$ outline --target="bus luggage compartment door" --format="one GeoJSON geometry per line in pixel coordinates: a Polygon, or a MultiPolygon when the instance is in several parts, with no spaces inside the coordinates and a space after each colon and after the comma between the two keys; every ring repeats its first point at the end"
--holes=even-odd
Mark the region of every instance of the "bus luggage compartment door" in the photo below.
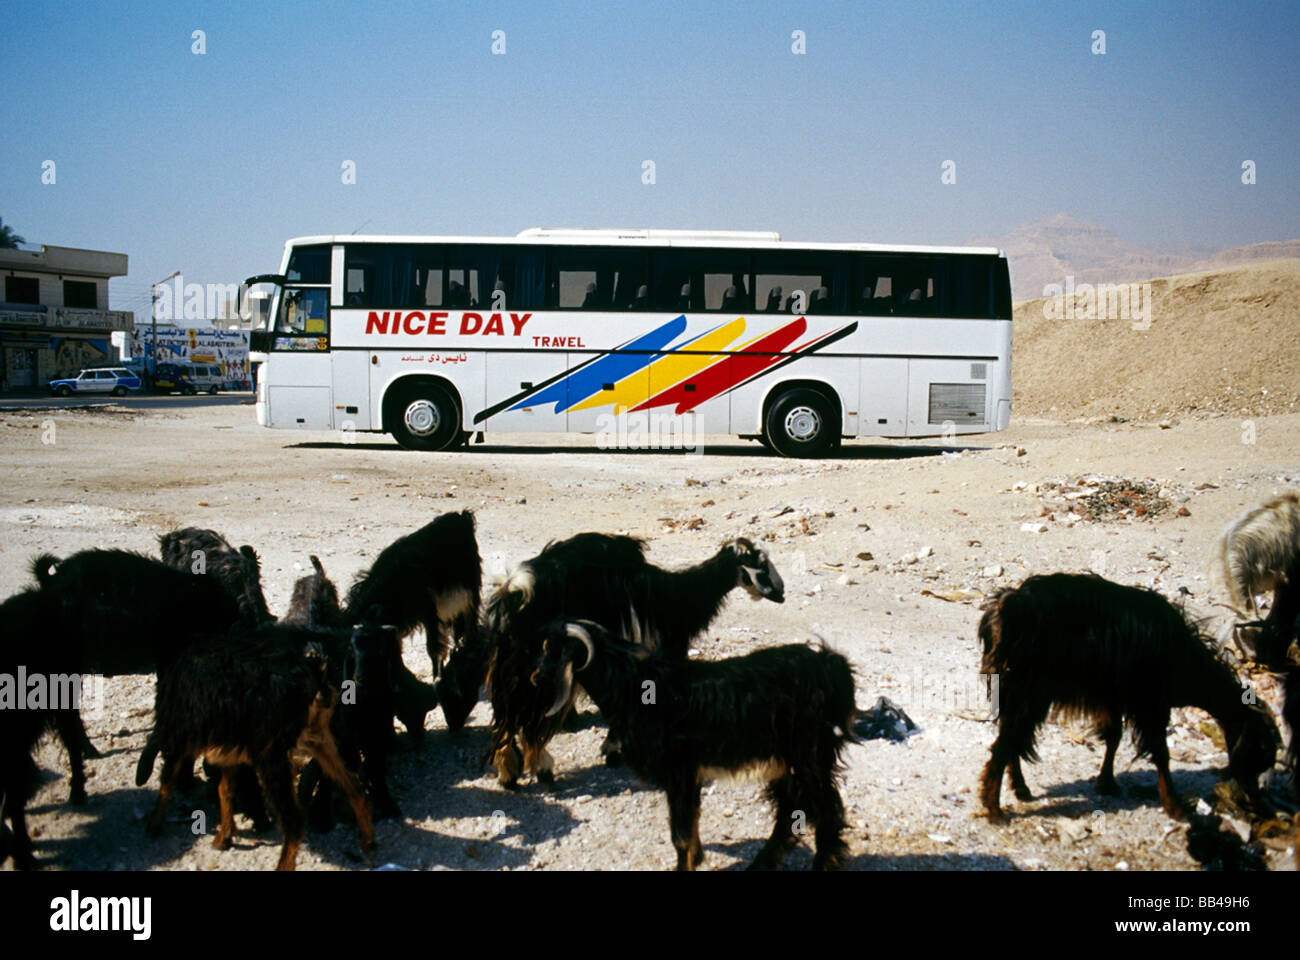
{"type": "Polygon", "coordinates": [[[938,436],[989,431],[990,416],[989,403],[988,370],[994,365],[990,362],[961,359],[911,359],[909,363],[908,408],[908,436],[938,436]]]}
{"type": "Polygon", "coordinates": [[[858,436],[902,437],[907,435],[908,394],[908,360],[904,358],[879,357],[861,359],[858,436]]]}
{"type": "Polygon", "coordinates": [[[276,428],[294,428],[312,430],[329,430],[333,425],[331,406],[331,356],[325,353],[316,354],[310,353],[287,353],[276,353],[273,363],[267,365],[259,372],[263,375],[273,374],[267,385],[267,395],[270,424],[276,428]]]}

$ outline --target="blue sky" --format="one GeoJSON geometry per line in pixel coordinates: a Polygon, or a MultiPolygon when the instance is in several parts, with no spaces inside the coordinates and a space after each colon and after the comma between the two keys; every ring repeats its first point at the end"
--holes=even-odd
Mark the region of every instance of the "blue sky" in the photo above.
{"type": "Polygon", "coordinates": [[[775,229],[789,239],[948,243],[1004,233],[1022,222],[1065,212],[1156,248],[1182,243],[1214,248],[1300,236],[1299,4],[858,3],[542,4],[386,3],[10,3],[6,4],[1,81],[0,217],[29,241],[128,252],[131,275],[112,284],[113,307],[147,312],[149,283],[179,268],[190,282],[229,282],[276,269],[285,238],[310,233],[513,233],[533,225],[775,229]],[[1241,185],[1241,162],[1256,162],[1258,184],[1241,185]],[[506,32],[506,55],[492,55],[492,31],[506,32]],[[40,183],[45,160],[56,161],[57,183],[40,183]],[[206,54],[191,52],[193,30],[205,30],[206,54]],[[642,161],[655,161],[656,184],[642,184],[642,161]],[[945,160],[956,163],[956,184],[939,182],[945,160]],[[1090,51],[1096,29],[1106,31],[1105,56],[1090,51]],[[806,33],[806,55],[791,53],[795,29],[806,33]],[[342,184],[342,163],[356,164],[356,184],[342,184]]]}

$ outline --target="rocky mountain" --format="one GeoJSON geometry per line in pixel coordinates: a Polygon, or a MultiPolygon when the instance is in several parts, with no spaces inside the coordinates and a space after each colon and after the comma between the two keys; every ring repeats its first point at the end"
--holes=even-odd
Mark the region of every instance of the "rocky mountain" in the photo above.
{"type": "Polygon", "coordinates": [[[1005,250],[1009,259],[1015,301],[1042,297],[1047,284],[1064,284],[1066,276],[1074,276],[1074,283],[1123,283],[1260,261],[1300,257],[1300,240],[1264,242],[1212,252],[1207,248],[1177,243],[1162,251],[1126,242],[1108,229],[1061,213],[1043,220],[1026,222],[1002,237],[979,237],[968,241],[973,244],[997,246],[1005,250]]]}

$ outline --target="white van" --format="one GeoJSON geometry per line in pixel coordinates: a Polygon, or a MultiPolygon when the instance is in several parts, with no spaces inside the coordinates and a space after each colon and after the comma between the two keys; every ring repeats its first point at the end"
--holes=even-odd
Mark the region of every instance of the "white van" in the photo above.
{"type": "Polygon", "coordinates": [[[207,363],[191,363],[180,364],[183,372],[191,379],[197,390],[203,390],[214,395],[223,387],[225,382],[219,365],[207,363]]]}

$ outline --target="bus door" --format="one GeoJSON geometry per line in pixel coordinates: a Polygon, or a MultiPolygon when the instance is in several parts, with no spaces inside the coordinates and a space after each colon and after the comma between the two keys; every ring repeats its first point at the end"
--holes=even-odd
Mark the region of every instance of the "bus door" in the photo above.
{"type": "Polygon", "coordinates": [[[269,352],[274,355],[259,375],[267,378],[266,400],[270,425],[276,427],[322,430],[335,426],[331,404],[333,381],[331,357],[329,350],[329,288],[284,287],[275,327],[269,337],[269,352]]]}

